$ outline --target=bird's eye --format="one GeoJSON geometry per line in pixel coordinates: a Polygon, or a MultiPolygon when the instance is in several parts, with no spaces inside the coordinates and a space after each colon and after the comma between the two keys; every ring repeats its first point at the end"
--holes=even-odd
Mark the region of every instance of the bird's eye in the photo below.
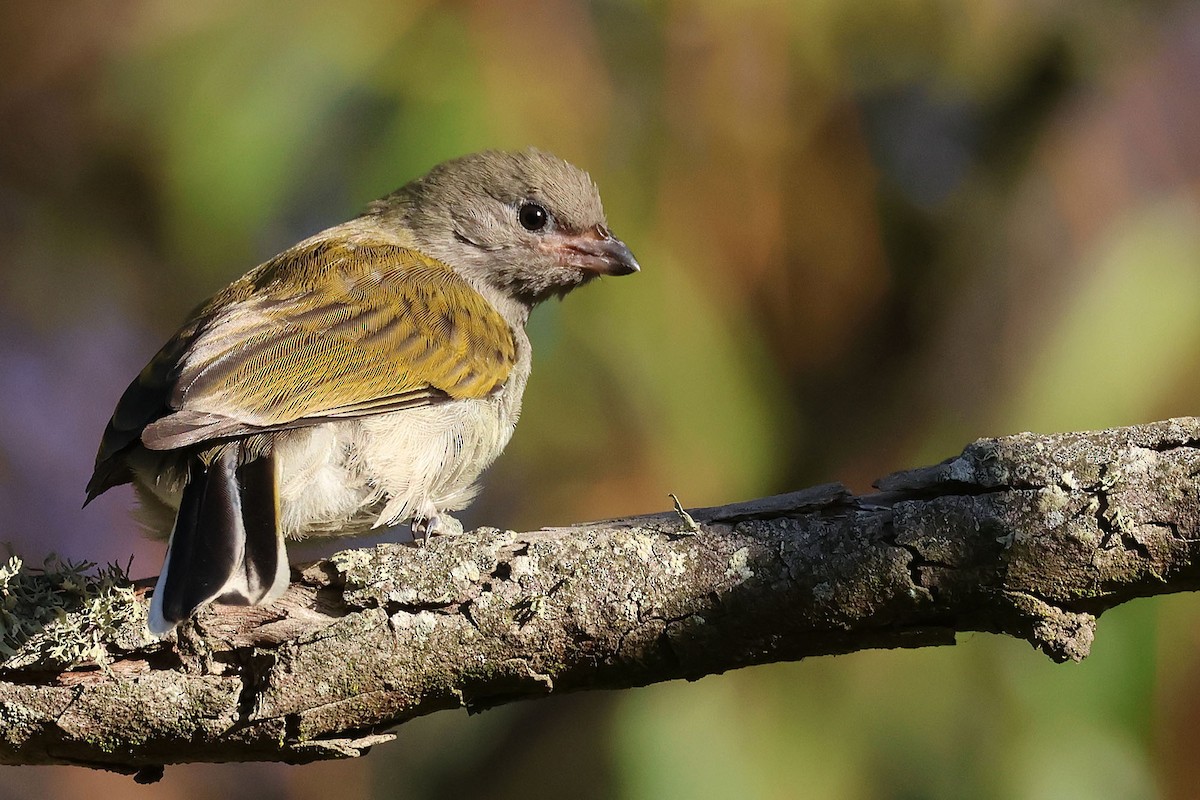
{"type": "Polygon", "coordinates": [[[521,225],[528,231],[535,232],[544,229],[549,221],[549,214],[544,207],[536,203],[530,202],[526,202],[519,207],[518,212],[518,219],[521,225]]]}

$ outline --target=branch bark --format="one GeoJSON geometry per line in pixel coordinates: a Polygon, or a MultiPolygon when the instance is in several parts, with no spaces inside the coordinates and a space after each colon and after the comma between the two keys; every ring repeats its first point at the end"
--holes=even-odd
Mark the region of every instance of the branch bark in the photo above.
{"type": "Polygon", "coordinates": [[[555,692],[638,686],[678,678],[693,679],[743,666],[872,648],[952,645],[959,631],[993,632],[1025,639],[1058,662],[1086,656],[1101,612],[1133,598],[1200,588],[1200,420],[1188,418],[1108,431],[979,440],[945,463],[883,477],[873,494],[856,496],[836,484],[730,506],[694,510],[661,514],[521,533],[484,528],[417,547],[392,544],[344,553],[296,570],[285,598],[267,609],[217,607],[164,642],[149,642],[135,620],[104,642],[109,662],[60,668],[11,657],[0,671],[0,763],[81,763],[153,777],[161,764],[189,761],[272,760],[295,762],[354,756],[391,737],[386,730],[419,715],[461,706],[478,709],[555,692]]]}

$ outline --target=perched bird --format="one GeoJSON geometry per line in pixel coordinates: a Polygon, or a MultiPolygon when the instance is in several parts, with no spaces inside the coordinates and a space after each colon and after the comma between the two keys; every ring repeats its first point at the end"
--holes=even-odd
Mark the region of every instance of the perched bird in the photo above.
{"type": "Polygon", "coordinates": [[[424,536],[446,528],[445,512],[464,508],[476,494],[475,480],[508,443],[517,421],[532,359],[525,324],[533,307],[602,275],[627,275],[640,269],[628,247],[609,232],[597,189],[585,172],[545,152],[529,149],[519,152],[488,151],[448,161],[373,204],[359,217],[310,237],[246,273],[198,308],[124,392],[105,431],[88,488],[88,501],[115,485],[133,482],[148,527],[170,540],[152,601],[148,628],[161,637],[210,601],[250,605],[271,602],[287,588],[289,575],[284,539],[355,534],[408,521],[424,536]]]}

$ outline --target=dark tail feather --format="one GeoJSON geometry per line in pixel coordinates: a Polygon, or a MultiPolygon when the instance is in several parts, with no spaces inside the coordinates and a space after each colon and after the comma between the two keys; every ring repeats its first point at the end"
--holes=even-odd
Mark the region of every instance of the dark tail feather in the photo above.
{"type": "Polygon", "coordinates": [[[289,573],[286,550],[279,523],[278,483],[274,456],[264,456],[248,462],[237,468],[235,475],[241,499],[241,519],[245,534],[244,545],[245,549],[240,571],[236,571],[225,595],[218,598],[222,602],[241,605],[258,605],[276,599],[288,587],[289,573]]]}
{"type": "Polygon", "coordinates": [[[281,595],[288,585],[288,564],[279,522],[276,466],[273,456],[262,456],[239,466],[239,449],[236,445],[224,448],[207,466],[197,459],[191,464],[189,479],[183,493],[162,572],[157,583],[150,610],[149,629],[154,635],[163,636],[201,607],[214,600],[232,604],[254,605],[269,602],[281,595]]]}

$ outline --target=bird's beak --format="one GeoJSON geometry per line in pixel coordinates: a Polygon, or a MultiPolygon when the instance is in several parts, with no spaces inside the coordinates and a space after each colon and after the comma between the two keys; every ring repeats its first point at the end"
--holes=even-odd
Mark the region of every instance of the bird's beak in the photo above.
{"type": "Polygon", "coordinates": [[[608,229],[599,225],[581,234],[564,237],[556,244],[564,263],[597,275],[614,276],[628,275],[639,271],[640,267],[636,259],[626,244],[612,235],[608,229]]]}

